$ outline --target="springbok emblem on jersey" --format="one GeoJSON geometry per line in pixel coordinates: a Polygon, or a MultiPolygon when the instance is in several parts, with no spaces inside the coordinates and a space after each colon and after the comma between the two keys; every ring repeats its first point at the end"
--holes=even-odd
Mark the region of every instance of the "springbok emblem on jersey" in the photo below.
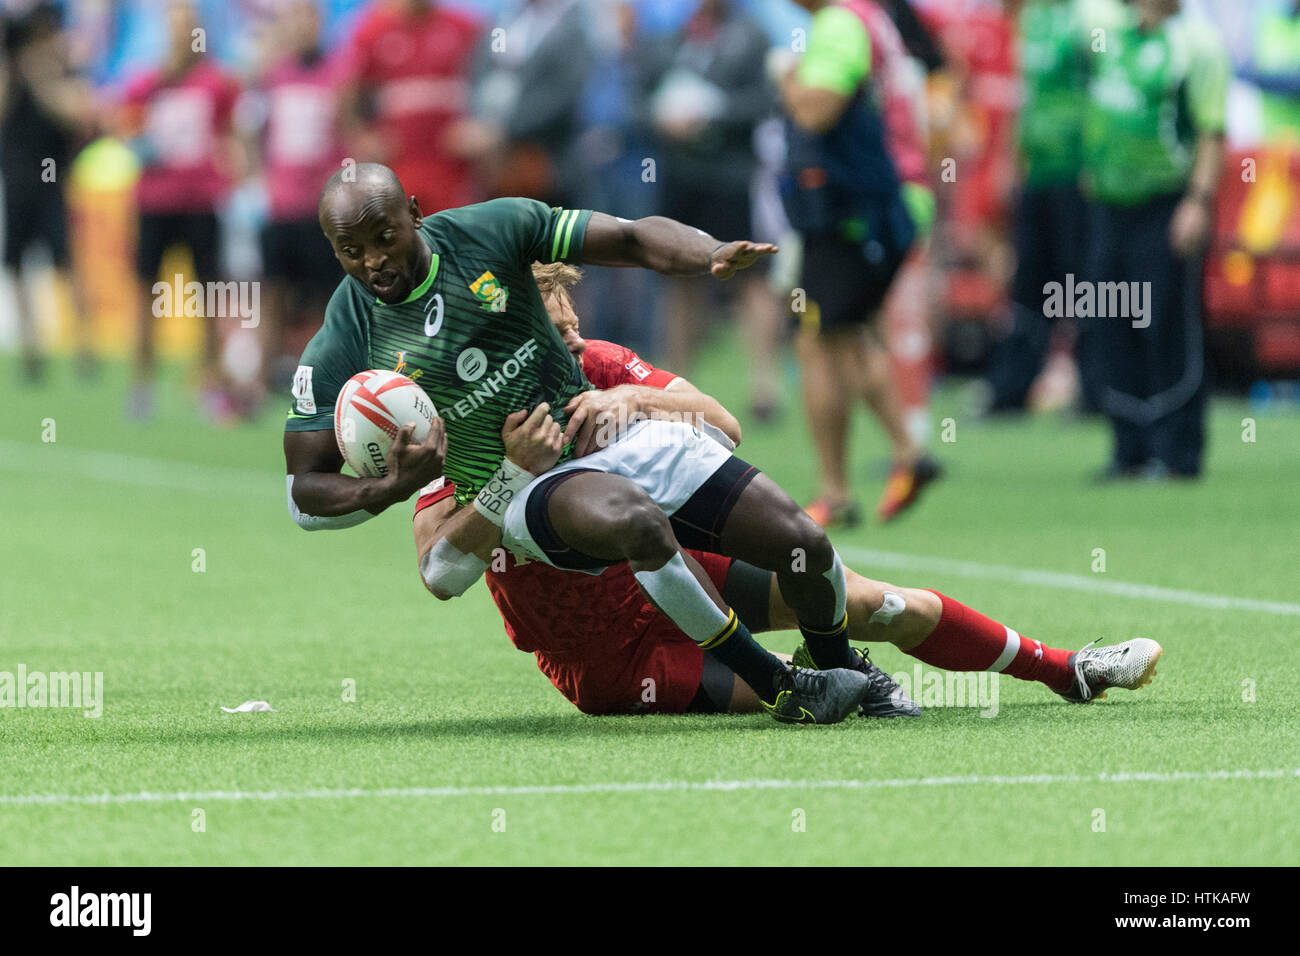
{"type": "Polygon", "coordinates": [[[486,271],[468,286],[480,303],[480,308],[498,313],[506,311],[508,296],[508,291],[490,271],[486,271]]]}
{"type": "MultiPolygon", "coordinates": [[[[405,358],[405,352],[397,349],[396,354],[398,358],[398,362],[393,371],[400,374],[406,374],[407,364],[405,358]]],[[[418,369],[406,376],[413,381],[417,380],[423,373],[423,369],[418,369]]]]}

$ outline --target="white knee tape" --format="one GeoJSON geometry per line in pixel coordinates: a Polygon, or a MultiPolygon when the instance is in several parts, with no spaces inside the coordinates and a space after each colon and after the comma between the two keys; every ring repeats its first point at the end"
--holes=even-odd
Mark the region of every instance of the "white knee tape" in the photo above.
{"type": "Polygon", "coordinates": [[[870,616],[869,623],[887,625],[899,614],[903,612],[906,606],[905,598],[895,593],[890,591],[884,592],[882,606],[870,616]]]}
{"type": "Polygon", "coordinates": [[[846,576],[842,562],[837,551],[833,551],[833,562],[830,568],[823,575],[832,584],[835,606],[832,624],[838,624],[845,615],[847,607],[847,587],[846,576]]]}
{"type": "Polygon", "coordinates": [[[421,576],[431,591],[440,596],[459,596],[481,577],[489,565],[474,554],[464,554],[448,542],[446,538],[441,538],[420,561],[421,576]]]}

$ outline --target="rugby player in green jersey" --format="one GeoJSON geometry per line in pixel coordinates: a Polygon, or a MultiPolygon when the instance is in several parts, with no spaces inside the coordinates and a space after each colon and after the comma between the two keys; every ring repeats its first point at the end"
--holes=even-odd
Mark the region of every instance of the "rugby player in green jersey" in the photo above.
{"type": "Polygon", "coordinates": [[[570,417],[564,411],[573,397],[592,388],[550,321],[530,271],[533,261],[650,268],[666,275],[728,277],[777,248],[744,240],[722,241],[662,216],[630,221],[587,210],[554,209],[529,199],[501,199],[424,216],[390,169],[377,163],[340,169],[324,187],[318,212],[322,228],[346,274],[330,301],[323,326],[303,352],[284,440],[290,513],[305,528],[348,527],[406,499],[441,474],[454,483],[461,508],[421,566],[426,582],[439,597],[458,596],[484,572],[495,546],[574,572],[594,572],[626,560],[648,596],[680,629],[751,685],[773,717],[784,722],[835,723],[856,710],[868,687],[862,658],[849,647],[844,566],[824,533],[777,485],[700,429],[683,422],[640,420],[606,436],[610,408],[584,401],[570,417]],[[371,368],[399,368],[425,389],[442,416],[422,443],[411,443],[411,425],[398,431],[383,478],[343,476],[333,430],[333,402],[348,377],[371,368]],[[782,595],[793,609],[817,670],[789,667],[759,645],[683,546],[725,554],[776,574],[782,595]],[[559,464],[539,477],[507,455],[502,434],[508,415],[544,406],[555,422],[554,437],[565,446],[559,464]],[[567,462],[575,445],[591,453],[567,462]]]}

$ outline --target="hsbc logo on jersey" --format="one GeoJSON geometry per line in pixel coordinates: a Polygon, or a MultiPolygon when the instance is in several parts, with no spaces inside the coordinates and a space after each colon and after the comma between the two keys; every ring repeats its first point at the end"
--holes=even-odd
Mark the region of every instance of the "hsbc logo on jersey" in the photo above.
{"type": "Polygon", "coordinates": [[[500,392],[507,382],[519,376],[536,355],[539,347],[536,338],[531,338],[515,350],[512,357],[506,359],[498,370],[491,374],[487,375],[488,361],[484,352],[477,348],[470,348],[463,351],[457,359],[457,372],[463,380],[477,383],[473,390],[459,400],[444,407],[440,398],[439,406],[442,417],[446,419],[464,419],[500,392]]]}
{"type": "Polygon", "coordinates": [[[638,381],[644,381],[651,373],[642,360],[638,357],[631,362],[625,364],[625,369],[631,373],[638,381]]]}

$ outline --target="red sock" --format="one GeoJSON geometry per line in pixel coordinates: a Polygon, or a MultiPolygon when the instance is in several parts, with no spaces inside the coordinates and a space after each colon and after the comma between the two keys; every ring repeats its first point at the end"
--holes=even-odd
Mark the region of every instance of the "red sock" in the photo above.
{"type": "Polygon", "coordinates": [[[936,591],[932,591],[942,602],[941,618],[931,634],[918,646],[905,652],[928,664],[952,671],[998,671],[1023,680],[1040,681],[1054,691],[1065,691],[1075,677],[1068,665],[1069,651],[1049,647],[1036,640],[1023,637],[1010,628],[936,591]]]}

